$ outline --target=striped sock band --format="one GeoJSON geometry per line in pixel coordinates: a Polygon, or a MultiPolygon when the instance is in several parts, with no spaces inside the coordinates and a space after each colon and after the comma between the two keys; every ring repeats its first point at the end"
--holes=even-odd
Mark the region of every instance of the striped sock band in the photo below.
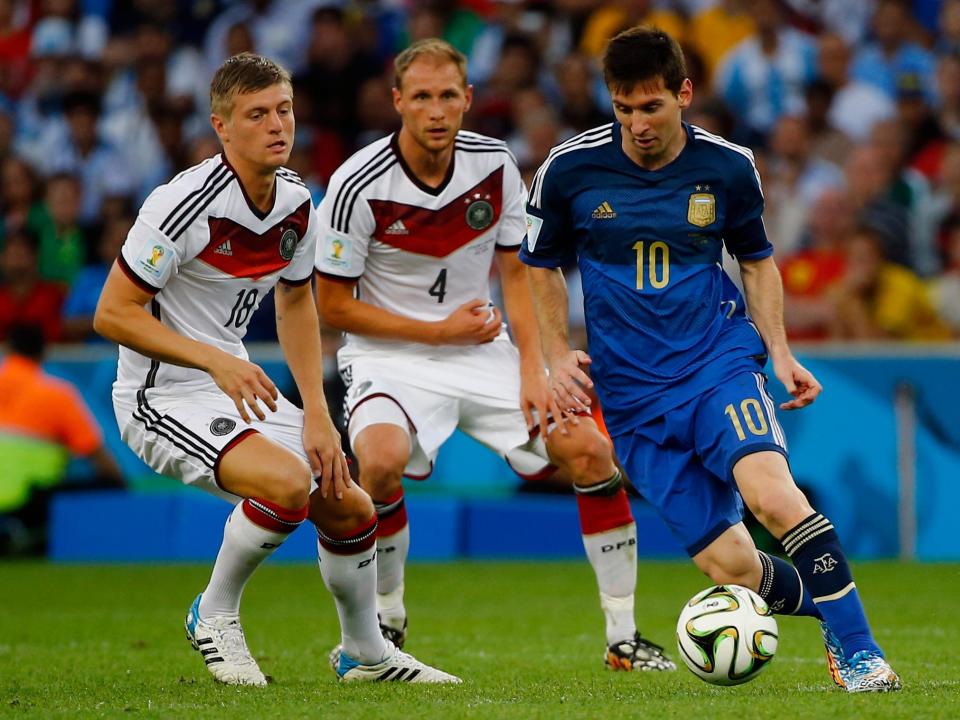
{"type": "Polygon", "coordinates": [[[618,468],[611,477],[597,484],[585,486],[574,484],[573,487],[576,494],[581,496],[602,497],[611,497],[617,494],[623,486],[623,476],[618,468]]]}
{"type": "Polygon", "coordinates": [[[294,531],[308,517],[309,503],[296,510],[287,509],[261,498],[247,498],[241,504],[244,515],[252,522],[262,528],[275,532],[288,534],[294,531]]]}
{"type": "Polygon", "coordinates": [[[401,489],[385,501],[374,501],[374,505],[378,522],[377,536],[387,537],[395,534],[404,528],[408,523],[407,510],[406,512],[403,490],[401,489]]]}
{"type": "Polygon", "coordinates": [[[827,533],[835,534],[834,527],[830,521],[819,513],[814,513],[786,533],[780,541],[788,555],[793,557],[799,549],[817,537],[827,533]]]}
{"type": "Polygon", "coordinates": [[[339,555],[354,555],[368,550],[375,545],[378,525],[376,513],[371,518],[349,534],[339,537],[330,536],[317,527],[317,532],[320,544],[329,552],[339,555]]]}

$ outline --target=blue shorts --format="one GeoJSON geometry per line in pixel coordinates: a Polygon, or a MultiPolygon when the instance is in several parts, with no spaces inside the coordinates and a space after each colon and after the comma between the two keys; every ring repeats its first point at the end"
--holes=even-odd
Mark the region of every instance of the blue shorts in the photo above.
{"type": "Polygon", "coordinates": [[[787,455],[785,436],[776,418],[774,401],[766,389],[766,376],[759,372],[742,372],[698,396],[628,432],[612,438],[618,457],[632,483],[657,510],[691,557],[700,552],[728,528],[742,520],[743,504],[733,478],[733,466],[747,454],[769,450],[787,455]]]}

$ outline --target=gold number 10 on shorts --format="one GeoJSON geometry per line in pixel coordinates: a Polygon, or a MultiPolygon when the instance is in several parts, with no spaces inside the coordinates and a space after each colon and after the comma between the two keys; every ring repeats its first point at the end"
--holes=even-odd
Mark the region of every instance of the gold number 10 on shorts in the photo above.
{"type": "MultiPolygon", "coordinates": [[[[757,436],[767,435],[768,429],[767,422],[759,402],[753,398],[747,398],[740,403],[740,412],[750,433],[757,436]]],[[[740,441],[744,441],[746,437],[741,419],[732,403],[725,407],[724,412],[729,416],[740,441]]]]}
{"type": "Polygon", "coordinates": [[[645,280],[648,276],[650,285],[655,289],[661,289],[669,283],[670,276],[669,255],[669,247],[665,242],[657,241],[650,244],[646,257],[644,252],[645,246],[645,241],[638,241],[633,246],[636,252],[636,289],[645,289],[645,280]]]}

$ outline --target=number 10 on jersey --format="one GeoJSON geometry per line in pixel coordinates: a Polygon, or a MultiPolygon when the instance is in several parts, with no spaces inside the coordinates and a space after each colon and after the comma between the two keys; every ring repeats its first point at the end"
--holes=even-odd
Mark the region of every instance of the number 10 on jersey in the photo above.
{"type": "Polygon", "coordinates": [[[644,241],[638,241],[632,246],[636,253],[636,289],[643,290],[648,282],[651,287],[658,290],[664,288],[670,281],[669,246],[664,242],[658,240],[647,245],[644,241]]]}

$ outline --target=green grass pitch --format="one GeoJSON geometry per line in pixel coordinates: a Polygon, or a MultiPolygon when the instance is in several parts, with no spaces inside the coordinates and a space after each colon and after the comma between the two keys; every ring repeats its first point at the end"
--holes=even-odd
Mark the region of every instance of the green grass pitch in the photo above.
{"type": "MultiPolygon", "coordinates": [[[[402,719],[407,718],[684,718],[776,718],[960,718],[960,624],[957,620],[960,565],[857,564],[858,584],[879,639],[904,681],[902,693],[853,697],[832,689],[814,621],[780,617],[780,650],[771,665],[754,682],[735,688],[711,688],[684,669],[668,674],[612,673],[602,667],[603,635],[593,578],[587,563],[465,563],[410,566],[407,578],[411,652],[465,678],[462,686],[338,685],[327,665],[327,654],[338,634],[333,605],[314,567],[267,564],[251,581],[244,599],[244,625],[251,648],[274,683],[267,688],[230,688],[216,685],[184,638],[181,621],[191,599],[204,584],[209,568],[197,566],[59,566],[37,563],[0,563],[0,717],[75,718],[113,717],[402,719]]],[[[682,602],[708,583],[688,564],[640,562],[637,613],[642,631],[667,646],[676,660],[674,626],[682,602]]]]}

